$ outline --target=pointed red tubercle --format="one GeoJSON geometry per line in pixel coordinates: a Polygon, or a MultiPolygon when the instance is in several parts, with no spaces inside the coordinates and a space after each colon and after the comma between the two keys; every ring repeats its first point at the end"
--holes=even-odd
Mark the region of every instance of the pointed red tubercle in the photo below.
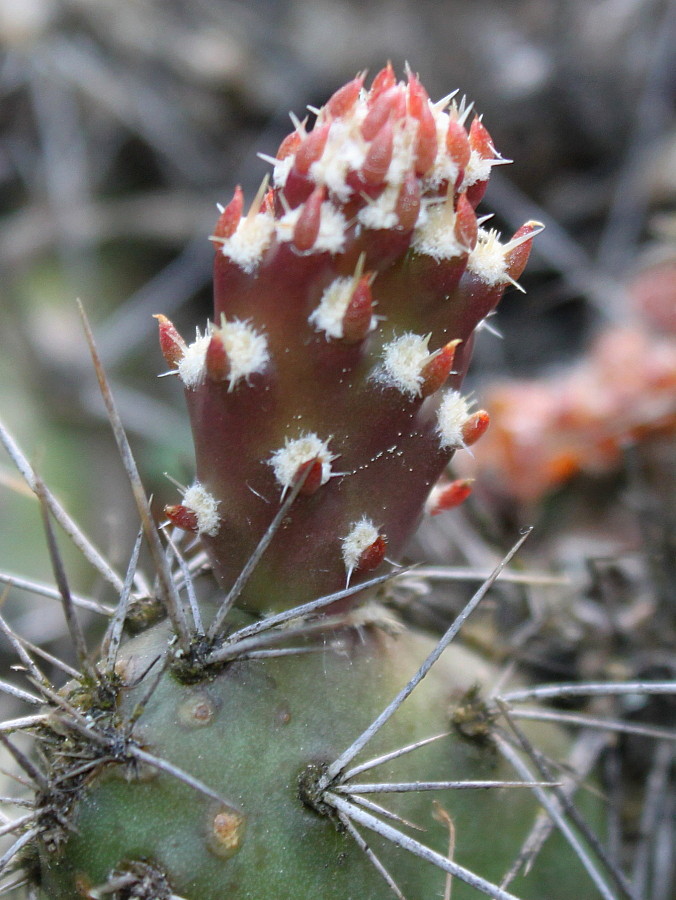
{"type": "Polygon", "coordinates": [[[294,484],[302,480],[304,481],[298,493],[308,496],[313,495],[318,490],[322,483],[322,463],[318,456],[301,464],[298,468],[294,477],[294,484]]]}
{"type": "Polygon", "coordinates": [[[540,224],[532,221],[528,221],[516,231],[511,240],[516,241],[520,238],[531,233],[531,239],[524,240],[515,247],[507,252],[505,257],[506,273],[511,279],[518,280],[525,268],[532,248],[533,238],[542,228],[540,224]]]}
{"type": "Polygon", "coordinates": [[[331,123],[327,122],[314,128],[301,142],[296,152],[294,163],[295,170],[300,174],[307,175],[312,164],[321,158],[325,148],[331,123]]]}
{"type": "Polygon", "coordinates": [[[476,214],[474,208],[467,198],[466,194],[464,193],[458,197],[456,208],[456,213],[454,231],[455,236],[459,244],[468,251],[473,250],[476,244],[478,235],[478,224],[476,214]]]}
{"type": "Polygon", "coordinates": [[[490,422],[490,418],[488,412],[484,410],[479,410],[471,415],[464,423],[461,430],[463,443],[467,447],[471,446],[477,442],[483,435],[486,431],[490,422]]]}
{"type": "Polygon", "coordinates": [[[402,118],[406,112],[406,99],[403,86],[395,85],[385,91],[378,97],[362,122],[361,129],[362,136],[368,141],[373,140],[385,123],[391,118],[402,118]]]}
{"type": "Polygon", "coordinates": [[[417,221],[420,210],[421,202],[421,191],[419,179],[412,172],[407,175],[402,184],[399,193],[395,209],[400,228],[404,231],[410,231],[414,228],[417,221]]]}
{"type": "Polygon", "coordinates": [[[426,174],[435,162],[437,151],[437,135],[436,124],[429,105],[429,96],[416,75],[410,74],[408,88],[408,110],[410,115],[418,121],[418,133],[416,139],[416,147],[415,168],[416,174],[422,176],[426,174]]]}
{"type": "Polygon", "coordinates": [[[161,314],[157,314],[153,317],[157,319],[159,327],[159,336],[160,348],[165,360],[171,369],[176,369],[183,357],[187,348],[185,342],[171,321],[165,316],[161,314]]]}
{"type": "Polygon", "coordinates": [[[442,387],[450,374],[452,369],[456,348],[462,342],[459,338],[448,343],[428,357],[421,370],[422,382],[420,386],[421,394],[424,399],[442,387]]]}
{"type": "Polygon", "coordinates": [[[496,158],[497,154],[491,136],[478,116],[472,122],[469,133],[469,143],[472,149],[476,151],[482,159],[496,158]]]}
{"type": "Polygon", "coordinates": [[[337,118],[343,115],[351,109],[354,105],[364,84],[365,74],[361,74],[337,90],[326,103],[324,108],[329,115],[333,118],[337,118]]]}
{"type": "Polygon", "coordinates": [[[242,216],[244,199],[241,187],[238,185],[234,192],[233,198],[220,215],[215,227],[213,237],[217,239],[214,243],[217,245],[231,237],[236,230],[242,216]]]}
{"type": "Polygon", "coordinates": [[[389,168],[392,158],[394,137],[391,123],[388,119],[383,125],[369,146],[361,171],[361,176],[365,183],[372,185],[382,184],[389,168]]]}
{"type": "Polygon", "coordinates": [[[164,512],[166,516],[173,525],[189,532],[196,533],[198,529],[197,515],[194,511],[181,504],[175,505],[168,505],[164,507],[164,512]]]}
{"type": "Polygon", "coordinates": [[[343,341],[347,343],[356,343],[366,338],[371,329],[373,303],[371,285],[373,278],[373,273],[366,273],[360,278],[353,292],[343,317],[342,323],[343,341]]]}
{"type": "Polygon", "coordinates": [[[461,171],[466,168],[470,158],[471,152],[471,148],[467,132],[457,119],[451,116],[446,136],[446,147],[448,152],[461,171]]]}
{"type": "Polygon", "coordinates": [[[325,198],[325,189],[322,185],[315,188],[305,203],[294,226],[293,243],[297,250],[304,252],[312,249],[318,236],[321,220],[321,208],[325,198]]]}
{"type": "Polygon", "coordinates": [[[368,96],[368,100],[369,106],[372,106],[379,97],[386,91],[395,86],[396,82],[396,77],[391,62],[388,61],[387,65],[377,73],[373,80],[368,96]]]}
{"type": "Polygon", "coordinates": [[[367,547],[361,554],[353,572],[358,574],[365,573],[373,570],[379,566],[384,560],[387,547],[387,540],[379,534],[375,541],[367,547]]]}
{"type": "Polygon", "coordinates": [[[474,479],[469,478],[467,479],[458,479],[440,487],[436,488],[430,498],[428,509],[430,515],[434,516],[459,506],[472,494],[474,479]]]}
{"type": "Polygon", "coordinates": [[[205,358],[205,366],[207,375],[211,381],[218,383],[223,381],[227,378],[230,371],[230,365],[226,349],[220,334],[214,332],[207,347],[205,358]]]}
{"type": "Polygon", "coordinates": [[[282,141],[275,155],[276,159],[280,161],[296,153],[302,142],[303,137],[299,131],[295,130],[286,136],[282,141]]]}

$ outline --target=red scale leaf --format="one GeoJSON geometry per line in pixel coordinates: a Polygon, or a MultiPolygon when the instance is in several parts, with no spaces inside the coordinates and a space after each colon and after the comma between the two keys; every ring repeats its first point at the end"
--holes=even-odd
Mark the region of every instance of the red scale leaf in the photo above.
{"type": "Polygon", "coordinates": [[[315,189],[305,203],[295,224],[293,235],[293,243],[297,250],[303,252],[311,250],[314,245],[319,232],[321,217],[321,207],[325,197],[325,188],[321,186],[315,189]]]}
{"type": "Polygon", "coordinates": [[[164,513],[173,525],[189,532],[196,533],[198,529],[197,515],[194,511],[180,504],[176,505],[168,505],[164,507],[164,513]]]}
{"type": "Polygon", "coordinates": [[[157,314],[153,316],[158,320],[160,348],[165,360],[171,369],[176,369],[185,354],[186,348],[185,342],[171,321],[165,316],[161,314],[157,314]]]}
{"type": "Polygon", "coordinates": [[[212,336],[206,351],[205,364],[207,375],[212,381],[217,383],[225,381],[229,374],[230,370],[230,365],[226,349],[219,333],[215,332],[212,336]]]}
{"type": "Polygon", "coordinates": [[[354,570],[355,574],[361,574],[369,572],[380,566],[384,559],[387,547],[387,541],[383,536],[379,535],[372,544],[363,551],[354,570]]]}
{"type": "Polygon", "coordinates": [[[342,321],[343,339],[346,343],[356,343],[365,339],[370,330],[371,324],[373,305],[371,286],[373,273],[364,275],[360,278],[349,302],[342,321]]]}

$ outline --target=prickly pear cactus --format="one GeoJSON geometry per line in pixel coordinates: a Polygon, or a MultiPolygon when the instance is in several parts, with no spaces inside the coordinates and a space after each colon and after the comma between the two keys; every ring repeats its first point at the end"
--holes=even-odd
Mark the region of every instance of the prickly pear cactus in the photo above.
{"type": "MultiPolygon", "coordinates": [[[[42,502],[57,579],[82,672],[57,691],[21,648],[41,708],[26,726],[38,737],[38,755],[31,758],[0,730],[0,737],[36,793],[31,810],[1,864],[21,867],[29,896],[57,900],[113,898],[120,900],[259,900],[264,897],[351,900],[432,896],[566,899],[596,896],[596,884],[567,829],[550,839],[527,877],[503,877],[518,856],[540,806],[561,817],[548,792],[552,772],[523,761],[508,734],[495,725],[501,707],[485,694],[496,674],[472,653],[451,643],[492,582],[486,582],[439,642],[407,630],[376,600],[453,453],[479,439],[489,420],[458,391],[470,357],[473,333],[523,270],[537,225],[528,222],[506,244],[478,224],[475,212],[493,165],[503,162],[480,119],[449,98],[433,104],[415,74],[399,84],[389,64],[366,89],[361,75],[338,91],[318,113],[313,130],[300,121],[278,150],[271,179],[245,211],[239,187],[215,226],[215,316],[189,345],[164,316],[158,315],[162,354],[185,388],[196,447],[197,479],[166,512],[171,523],[200,537],[221,587],[215,598],[196,596],[192,560],[159,540],[94,349],[95,362],[156,566],[156,597],[143,596],[134,581],[138,544],[96,662],[88,653],[49,525],[59,506],[29,471],[42,502]],[[168,619],[150,626],[160,600],[168,619]],[[142,633],[124,641],[125,625],[142,633]]],[[[563,734],[549,725],[525,731],[545,754],[565,745],[563,734]]],[[[467,494],[467,484],[451,483],[432,495],[431,512],[451,507],[467,494]]]]}

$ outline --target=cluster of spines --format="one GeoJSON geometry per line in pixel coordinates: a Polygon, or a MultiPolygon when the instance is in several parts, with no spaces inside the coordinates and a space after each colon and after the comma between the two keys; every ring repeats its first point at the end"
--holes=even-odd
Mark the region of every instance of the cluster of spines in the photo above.
{"type": "Polygon", "coordinates": [[[212,238],[215,245],[215,321],[188,346],[165,317],[158,316],[163,354],[186,388],[197,452],[198,481],[179,505],[167,508],[169,519],[204,536],[213,558],[231,552],[235,517],[252,525],[249,551],[274,513],[269,504],[302,480],[298,493],[310,498],[321,490],[331,493],[325,534],[315,513],[308,512],[307,528],[284,538],[331,543],[349,576],[379,566],[392,530],[395,556],[416,524],[427,496],[455,450],[474,443],[488,427],[487,413],[473,411],[458,389],[469,360],[472,333],[523,270],[538,223],[528,222],[505,244],[481,226],[474,211],[485,190],[492,166],[503,162],[479,116],[466,128],[471,107],[445,99],[433,104],[417,76],[409,71],[407,83],[398,83],[388,63],[366,91],[362,74],[337,91],[317,114],[313,130],[297,120],[273,159],[272,188],[266,178],[247,213],[240,187],[221,211],[212,238]],[[229,482],[228,466],[246,432],[251,461],[239,460],[230,477],[246,483],[244,492],[229,482]],[[393,472],[411,473],[421,469],[408,486],[392,484],[393,472]],[[404,497],[399,510],[396,490],[415,492],[415,502],[404,497]],[[400,470],[384,464],[387,455],[401,457],[400,470]],[[219,533],[224,516],[232,519],[227,538],[219,533]]]}

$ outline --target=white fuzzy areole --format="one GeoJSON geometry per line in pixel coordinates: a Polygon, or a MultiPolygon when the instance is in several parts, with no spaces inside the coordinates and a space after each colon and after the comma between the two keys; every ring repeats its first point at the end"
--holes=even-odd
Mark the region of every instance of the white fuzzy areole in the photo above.
{"type": "Polygon", "coordinates": [[[440,203],[428,204],[424,214],[420,218],[419,223],[414,232],[412,245],[416,252],[427,255],[439,261],[455,258],[466,252],[455,236],[455,227],[456,215],[449,201],[445,201],[440,203]]]}
{"type": "Polygon", "coordinates": [[[212,324],[207,326],[206,333],[202,336],[197,328],[196,340],[187,347],[185,353],[178,365],[177,370],[179,376],[187,388],[194,389],[204,382],[206,375],[206,367],[205,362],[207,350],[213,334],[217,333],[221,336],[228,358],[230,368],[228,378],[230,391],[238,381],[263,370],[269,359],[269,353],[266,338],[255,331],[251,325],[236,319],[228,322],[223,318],[220,329],[212,324]]]}
{"type": "Polygon", "coordinates": [[[389,184],[379,195],[375,200],[370,200],[357,212],[357,221],[367,229],[390,229],[396,227],[399,221],[396,210],[401,184],[389,184]]]}
{"type": "Polygon", "coordinates": [[[490,176],[492,167],[498,162],[503,162],[499,157],[495,159],[490,158],[485,158],[473,148],[470,153],[470,158],[466,167],[461,190],[465,190],[476,183],[488,180],[490,176]]]}
{"type": "Polygon", "coordinates": [[[422,377],[421,370],[429,354],[428,345],[431,335],[423,336],[408,332],[384,346],[383,351],[383,369],[380,380],[395,387],[403,393],[409,396],[418,396],[421,392],[422,377]]]}
{"type": "MultiPolygon", "coordinates": [[[[343,250],[345,240],[347,224],[344,216],[329,200],[321,204],[319,231],[313,247],[309,252],[324,252],[337,253],[343,250]]],[[[295,226],[303,208],[302,205],[288,212],[277,221],[276,225],[277,235],[280,241],[287,242],[292,240],[295,226]]]]}
{"type": "Polygon", "coordinates": [[[293,485],[300,466],[309,461],[317,458],[320,460],[322,469],[321,484],[326,483],[332,475],[331,464],[337,455],[332,454],[328,448],[328,442],[330,438],[324,441],[315,433],[308,432],[295,439],[286,439],[284,447],[274,451],[269,461],[278,482],[285,491],[293,485]]]}
{"type": "Polygon", "coordinates": [[[263,370],[270,357],[267,341],[264,335],[259,334],[249,323],[235,319],[229,322],[223,319],[221,327],[212,329],[221,336],[229,363],[229,389],[232,390],[237,382],[263,370]]]}
{"type": "Polygon", "coordinates": [[[500,243],[498,232],[494,229],[488,230],[480,228],[478,232],[478,236],[476,245],[469,255],[467,266],[469,270],[475,274],[484,282],[490,286],[505,284],[510,281],[506,272],[506,246],[500,243]]]}
{"type": "Polygon", "coordinates": [[[255,215],[242,217],[234,234],[223,243],[221,252],[239,266],[248,274],[254,273],[260,263],[264,252],[269,246],[273,236],[275,227],[275,222],[273,214],[269,212],[262,212],[255,215]]]}
{"type": "Polygon", "coordinates": [[[444,449],[459,448],[464,445],[462,433],[463,427],[470,415],[469,403],[458,391],[451,389],[445,392],[437,413],[437,431],[439,435],[441,448],[444,449]]]}
{"type": "Polygon", "coordinates": [[[200,482],[196,482],[186,490],[183,496],[183,505],[190,510],[195,513],[197,521],[197,533],[214,537],[220,529],[220,518],[217,511],[219,502],[200,482]]]}
{"type": "MultiPolygon", "coordinates": [[[[338,277],[331,282],[324,291],[317,307],[308,318],[308,322],[318,331],[323,331],[327,338],[339,339],[343,337],[343,320],[356,286],[354,277],[338,277]]],[[[372,316],[370,324],[370,330],[375,329],[377,322],[376,316],[372,316]]]]}
{"type": "Polygon", "coordinates": [[[352,524],[348,533],[341,541],[343,561],[349,576],[358,564],[362,555],[376,540],[380,535],[372,520],[364,515],[360,520],[352,524]]]}
{"type": "Polygon", "coordinates": [[[197,328],[196,340],[187,346],[184,354],[177,367],[177,372],[185,387],[192,389],[203,383],[205,376],[205,358],[211,335],[207,329],[206,335],[201,335],[197,328]]]}
{"type": "Polygon", "coordinates": [[[347,176],[352,171],[358,171],[364,162],[368,145],[361,135],[359,127],[359,117],[353,116],[332,121],[325,146],[321,157],[311,165],[309,173],[314,183],[318,185],[325,185],[336,198],[344,202],[350,197],[351,189],[347,182],[347,176]]]}

